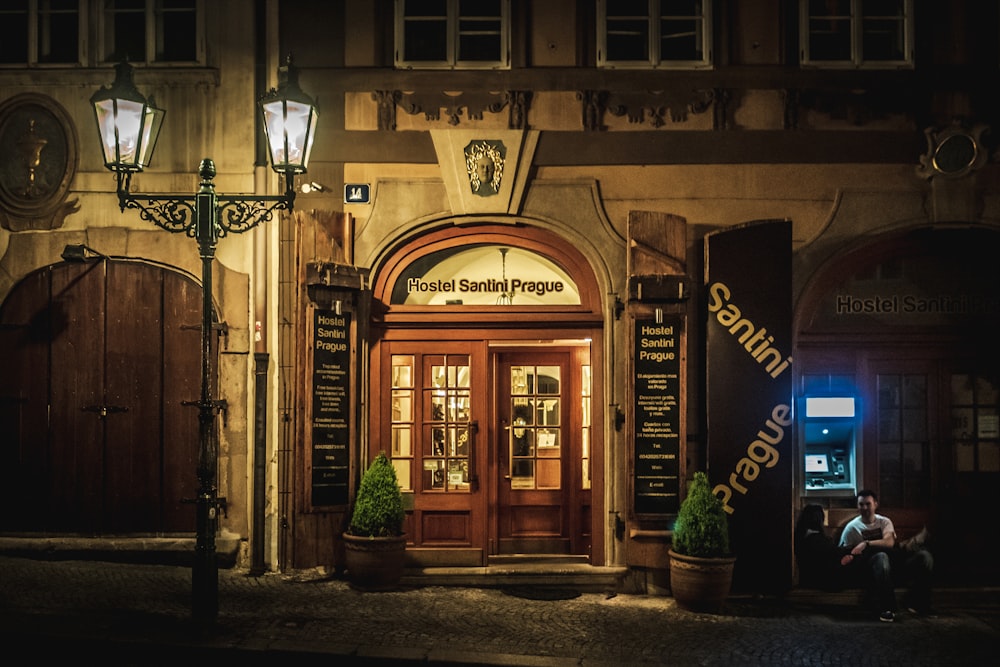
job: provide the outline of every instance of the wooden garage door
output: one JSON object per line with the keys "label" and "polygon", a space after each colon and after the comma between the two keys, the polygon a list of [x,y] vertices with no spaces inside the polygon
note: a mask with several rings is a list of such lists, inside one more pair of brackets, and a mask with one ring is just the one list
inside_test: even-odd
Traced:
{"label": "wooden garage door", "polygon": [[31,274],[15,287],[0,309],[0,363],[4,379],[0,391],[0,471],[0,497],[10,510],[0,517],[0,530],[11,532],[102,534],[186,532],[194,529],[194,511],[181,500],[195,497],[197,450],[197,408],[181,405],[199,397],[201,287],[182,274],[140,262],[104,260],[85,264],[56,264]]}

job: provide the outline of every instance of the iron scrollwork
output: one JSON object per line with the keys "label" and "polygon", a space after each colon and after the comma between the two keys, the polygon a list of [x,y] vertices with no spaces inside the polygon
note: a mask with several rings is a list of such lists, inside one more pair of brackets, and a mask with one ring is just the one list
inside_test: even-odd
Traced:
{"label": "iron scrollwork", "polygon": [[137,209],[141,219],[150,222],[167,231],[174,233],[185,233],[190,237],[195,237],[195,201],[194,197],[159,198],[153,195],[139,194],[127,194],[122,196],[122,210],[129,208]]}
{"label": "iron scrollwork", "polygon": [[219,199],[217,223],[219,228],[219,238],[223,237],[228,233],[243,233],[262,223],[272,220],[274,210],[290,210],[290,201],[287,196],[275,196],[271,197],[247,195],[248,196],[232,196]]}

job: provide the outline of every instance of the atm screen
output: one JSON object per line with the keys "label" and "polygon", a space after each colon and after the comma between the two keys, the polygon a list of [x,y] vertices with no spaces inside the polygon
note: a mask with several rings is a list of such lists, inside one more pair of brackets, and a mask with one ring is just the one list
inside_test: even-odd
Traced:
{"label": "atm screen", "polygon": [[805,457],[805,472],[808,473],[821,474],[829,472],[829,460],[826,454],[807,454]]}

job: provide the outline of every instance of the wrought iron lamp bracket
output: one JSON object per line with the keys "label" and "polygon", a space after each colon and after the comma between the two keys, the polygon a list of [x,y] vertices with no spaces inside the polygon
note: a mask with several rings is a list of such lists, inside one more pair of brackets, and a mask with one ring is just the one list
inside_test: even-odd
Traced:
{"label": "wrought iron lamp bracket", "polygon": [[[148,193],[130,193],[131,172],[118,172],[118,195],[120,208],[123,213],[128,208],[139,210],[140,218],[172,233],[183,233],[192,238],[198,238],[197,211],[199,197],[195,195],[164,195]],[[285,193],[281,195],[234,195],[214,196],[214,188],[209,180],[208,184],[214,204],[211,220],[214,227],[214,238],[221,238],[230,233],[243,233],[274,218],[274,212],[280,210],[293,211],[295,196],[294,186],[289,182]]]}

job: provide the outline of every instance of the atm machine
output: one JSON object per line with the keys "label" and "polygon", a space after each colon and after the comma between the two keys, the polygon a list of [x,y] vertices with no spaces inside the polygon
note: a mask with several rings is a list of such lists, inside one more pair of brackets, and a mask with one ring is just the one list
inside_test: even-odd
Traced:
{"label": "atm machine", "polygon": [[861,412],[857,397],[851,396],[807,396],[800,399],[798,427],[801,457],[800,462],[801,488],[805,497],[826,497],[853,496],[856,492],[858,481],[861,477],[860,464]]}

